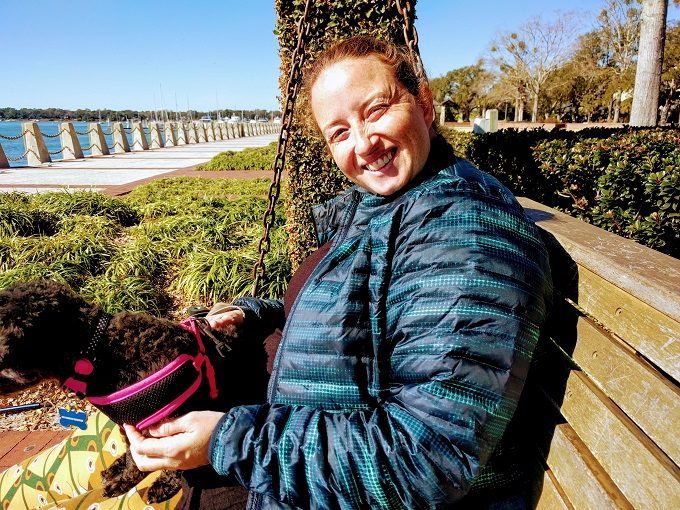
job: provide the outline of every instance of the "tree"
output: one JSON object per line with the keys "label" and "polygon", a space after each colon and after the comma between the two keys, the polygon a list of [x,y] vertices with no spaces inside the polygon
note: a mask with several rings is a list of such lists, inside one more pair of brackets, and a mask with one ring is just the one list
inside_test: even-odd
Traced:
{"label": "tree", "polygon": [[543,87],[551,74],[564,65],[570,55],[576,30],[576,23],[573,15],[561,15],[551,24],[538,17],[530,20],[520,27],[519,31],[502,34],[492,46],[493,61],[497,66],[502,76],[516,87],[518,100],[517,108],[521,111],[523,107],[522,98],[523,89],[530,93],[532,100],[532,122],[537,121],[539,100]]}
{"label": "tree", "polygon": [[[657,122],[657,115],[659,107],[659,101],[660,85],[664,68],[664,53],[666,33],[666,18],[668,6],[668,0],[643,0],[643,5],[640,30],[640,43],[631,116],[631,124],[638,126],[655,126]],[[675,5],[680,5],[680,0],[674,0]]]}
{"label": "tree", "polygon": [[640,11],[637,6],[639,0],[607,0],[605,7],[600,13],[597,19],[599,33],[602,46],[605,50],[604,65],[612,68],[615,72],[614,78],[611,82],[608,92],[609,98],[609,111],[608,119],[618,123],[623,94],[626,89],[630,87],[631,75],[638,49],[640,18]]}
{"label": "tree", "polygon": [[546,84],[547,93],[542,103],[546,111],[552,116],[573,121],[585,120],[589,122],[608,106],[606,98],[606,90],[613,73],[612,69],[603,65],[605,51],[600,42],[599,32],[593,31],[580,36],[573,57],[561,68],[552,75]]}
{"label": "tree", "polygon": [[471,112],[477,107],[481,107],[480,102],[490,87],[493,76],[484,67],[481,61],[474,65],[455,69],[438,78],[433,79],[430,84],[433,92],[433,98],[440,103],[449,98],[455,105],[461,116],[463,121],[469,120]]}
{"label": "tree", "polygon": [[661,95],[662,105],[660,109],[660,123],[665,124],[669,122],[670,117],[680,106],[680,22],[671,27],[667,31],[665,44],[662,80],[660,93]]}
{"label": "tree", "polygon": [[630,124],[634,126],[656,126],[657,120],[659,94],[662,70],[665,39],[666,19],[668,0],[643,0],[640,28],[639,48]]}

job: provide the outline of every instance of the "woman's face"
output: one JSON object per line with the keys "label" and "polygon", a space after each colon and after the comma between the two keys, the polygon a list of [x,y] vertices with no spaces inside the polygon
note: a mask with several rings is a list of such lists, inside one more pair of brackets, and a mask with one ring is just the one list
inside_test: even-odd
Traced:
{"label": "woman's face", "polygon": [[433,112],[431,107],[424,108],[421,104],[430,104],[430,97],[420,102],[397,80],[392,69],[375,56],[343,60],[331,65],[322,71],[311,89],[311,104],[314,117],[340,170],[352,181],[371,192],[379,195],[388,196],[398,191],[414,178],[423,168],[429,154],[431,139],[434,135],[432,130]]}

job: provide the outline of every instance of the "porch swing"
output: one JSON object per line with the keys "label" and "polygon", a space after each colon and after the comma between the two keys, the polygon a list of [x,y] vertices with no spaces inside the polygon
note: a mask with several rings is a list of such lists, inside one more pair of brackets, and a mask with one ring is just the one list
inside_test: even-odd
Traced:
{"label": "porch swing", "polygon": [[[266,269],[264,260],[271,247],[270,236],[271,229],[275,221],[275,207],[279,197],[282,173],[284,168],[287,148],[290,137],[296,101],[302,82],[302,71],[306,58],[306,48],[310,32],[312,17],[311,11],[314,0],[305,0],[304,11],[297,25],[297,43],[292,53],[291,64],[286,86],[281,128],[278,139],[272,181],[268,193],[268,206],[265,212],[263,222],[264,230],[258,246],[259,257],[254,266],[253,273],[252,297],[257,297],[260,283],[266,273]],[[394,0],[395,6],[403,21],[403,38],[419,75],[423,74],[423,66],[418,47],[418,36],[417,31],[411,20],[413,8],[409,0]]]}

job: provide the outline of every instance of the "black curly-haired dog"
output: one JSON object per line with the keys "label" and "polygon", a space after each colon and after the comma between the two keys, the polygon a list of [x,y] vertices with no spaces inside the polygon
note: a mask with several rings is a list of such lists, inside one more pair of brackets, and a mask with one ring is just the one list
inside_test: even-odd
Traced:
{"label": "black curly-haired dog", "polygon": [[[98,307],[87,302],[64,285],[51,281],[35,281],[16,284],[0,292],[0,394],[15,391],[44,379],[56,377],[63,384],[68,378],[86,381],[85,396],[109,395],[140,381],[185,354],[193,356],[197,354],[197,340],[194,333],[173,322],[146,314],[123,312],[108,316]],[[202,335],[206,353],[214,366],[219,397],[211,399],[209,383],[204,379],[195,395],[172,414],[177,415],[193,410],[226,410],[233,405],[259,401],[265,392],[266,378],[243,372],[244,367],[253,367],[252,363],[243,363],[244,358],[267,356],[257,342],[240,341],[235,334],[211,332],[204,326]],[[104,494],[108,497],[126,493],[146,476],[139,471],[128,452],[103,472]],[[166,471],[150,488],[145,498],[150,502],[164,501],[179,490],[181,481],[178,472]],[[73,369],[83,356],[95,359],[89,370]],[[187,376],[196,380],[196,370]]]}

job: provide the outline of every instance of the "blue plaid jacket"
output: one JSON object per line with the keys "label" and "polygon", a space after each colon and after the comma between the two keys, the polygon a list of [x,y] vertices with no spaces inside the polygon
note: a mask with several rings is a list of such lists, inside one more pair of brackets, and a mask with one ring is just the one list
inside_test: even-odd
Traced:
{"label": "blue plaid jacket", "polygon": [[[465,496],[500,439],[516,407],[551,294],[548,257],[538,233],[510,192],[493,178],[459,158],[452,165],[440,170],[425,167],[420,180],[398,196],[378,197],[355,187],[313,211],[320,244],[332,238],[332,247],[311,274],[295,302],[286,323],[270,383],[268,404],[232,408],[225,416],[211,438],[210,459],[216,471],[251,489],[249,508],[402,509],[450,507]],[[245,299],[241,302],[264,321],[281,316],[280,306],[270,301]]]}

